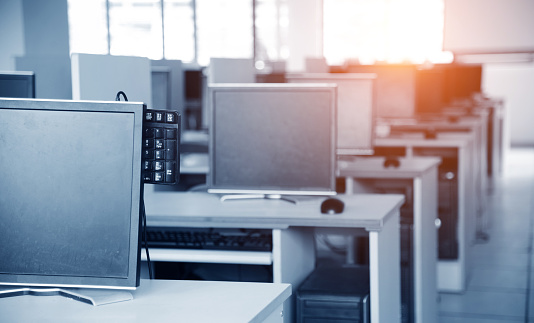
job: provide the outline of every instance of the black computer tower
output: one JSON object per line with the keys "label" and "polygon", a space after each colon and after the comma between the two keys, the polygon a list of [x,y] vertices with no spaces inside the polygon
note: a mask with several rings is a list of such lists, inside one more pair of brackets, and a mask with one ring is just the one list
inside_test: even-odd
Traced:
{"label": "black computer tower", "polygon": [[370,302],[369,293],[370,289],[369,280],[369,266],[332,266],[324,265],[315,269],[298,288],[296,294],[296,313],[297,323],[323,323],[327,322],[346,323],[370,323]]}

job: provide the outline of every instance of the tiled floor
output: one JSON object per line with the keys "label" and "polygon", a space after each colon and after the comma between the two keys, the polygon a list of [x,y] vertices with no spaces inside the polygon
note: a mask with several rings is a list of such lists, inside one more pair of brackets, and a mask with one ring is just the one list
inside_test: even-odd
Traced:
{"label": "tiled floor", "polygon": [[534,149],[519,149],[515,148],[507,152],[501,176],[493,182],[493,188],[488,191],[487,210],[487,225],[484,231],[489,234],[489,240],[484,243],[477,243],[473,249],[472,273],[468,282],[467,290],[462,294],[441,293],[439,307],[439,323],[475,323],[534,322],[534,262],[532,255],[534,213]]}

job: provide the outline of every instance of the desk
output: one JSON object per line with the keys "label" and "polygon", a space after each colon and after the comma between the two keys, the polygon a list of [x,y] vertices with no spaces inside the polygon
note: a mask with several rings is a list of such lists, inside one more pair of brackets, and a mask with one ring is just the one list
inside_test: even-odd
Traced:
{"label": "desk", "polygon": [[401,223],[405,223],[406,229],[400,234],[410,234],[410,237],[401,238],[405,245],[401,241],[401,250],[408,254],[400,257],[404,260],[402,270],[409,271],[401,276],[405,277],[401,283],[403,301],[408,307],[404,316],[408,322],[437,322],[437,239],[436,221],[437,217],[437,200],[438,196],[437,187],[438,166],[441,162],[439,158],[428,157],[400,158],[400,167],[383,167],[385,158],[375,157],[362,157],[350,161],[344,160],[338,161],[338,176],[346,178],[346,194],[362,192],[403,193],[406,197],[406,202],[401,209]]}
{"label": "desk", "polygon": [[[300,284],[315,267],[314,228],[329,228],[347,232],[367,230],[369,235],[371,306],[371,322],[398,322],[400,314],[400,282],[399,209],[404,200],[404,196],[396,194],[387,195],[375,194],[337,196],[345,202],[345,210],[342,214],[328,215],[320,214],[320,204],[324,198],[316,197],[306,198],[295,204],[280,200],[242,200],[221,202],[219,196],[202,192],[145,192],[145,201],[148,226],[209,227],[272,228],[273,250],[267,255],[271,259],[274,283],[290,283],[296,289]],[[286,301],[285,306],[286,311],[285,320],[291,322],[294,314],[292,301]],[[241,259],[247,263],[249,255],[244,255]],[[151,258],[155,261],[159,260],[152,256],[154,249],[151,249]],[[172,250],[179,257],[181,250]],[[190,261],[197,262],[197,258]]]}
{"label": "desk", "polygon": [[133,300],[98,306],[94,306],[59,296],[19,296],[0,299],[0,321],[7,322],[171,322],[281,322],[284,301],[291,295],[291,286],[286,284],[245,283],[227,282],[189,281],[166,280],[141,280],[140,286],[133,292]]}
{"label": "desk", "polygon": [[475,227],[477,216],[477,195],[473,168],[474,170],[476,166],[473,146],[474,142],[474,133],[443,133],[437,135],[437,139],[425,139],[422,134],[409,134],[383,138],[376,138],[375,143],[375,151],[382,150],[384,154],[389,151],[402,150],[403,156],[409,157],[420,156],[430,156],[439,157],[443,160],[439,167],[438,184],[438,212],[442,225],[439,231],[438,289],[442,291],[461,292],[465,290],[468,276],[470,272],[470,253],[475,240]]}

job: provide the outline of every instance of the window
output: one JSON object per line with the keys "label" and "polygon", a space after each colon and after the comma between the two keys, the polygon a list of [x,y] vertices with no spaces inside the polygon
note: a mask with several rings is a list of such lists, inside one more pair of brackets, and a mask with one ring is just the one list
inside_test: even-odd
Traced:
{"label": "window", "polygon": [[106,0],[94,0],[90,1],[82,0],[68,0],[69,39],[71,52],[94,54],[109,54],[108,39],[107,12],[107,5]]}
{"label": "window", "polygon": [[164,27],[164,57],[167,59],[176,59],[188,62],[194,61],[196,49],[195,36],[195,12],[193,6],[192,0],[164,0],[164,7],[163,15]]}
{"label": "window", "polygon": [[198,49],[197,60],[200,65],[208,65],[210,57],[253,58],[253,27],[252,0],[196,0],[196,7],[197,17],[196,17]]}
{"label": "window", "polygon": [[162,12],[160,0],[109,0],[109,23],[110,45],[110,54],[115,55],[123,55],[148,57],[152,59],[163,59]]}
{"label": "window", "polygon": [[288,33],[289,17],[287,0],[256,0],[255,9],[255,58],[259,61],[273,61],[286,60],[289,54],[288,43]]}
{"label": "window", "polygon": [[365,64],[370,64],[381,61],[392,63],[408,62],[413,63],[422,63],[426,61],[439,62],[446,62],[452,60],[452,54],[442,52],[443,26],[443,0],[324,0],[324,55],[330,64],[341,64],[348,59],[356,59]]}
{"label": "window", "polygon": [[[264,62],[286,60],[288,56],[289,0],[68,0],[70,39],[71,52],[143,56],[153,59],[175,59],[207,65],[210,57],[220,57],[255,58],[260,69]],[[342,64],[348,59],[356,59],[363,63],[385,62],[394,63],[406,62],[417,63],[429,62],[452,62],[452,53],[442,52],[444,0],[323,0],[323,53],[330,65]]]}

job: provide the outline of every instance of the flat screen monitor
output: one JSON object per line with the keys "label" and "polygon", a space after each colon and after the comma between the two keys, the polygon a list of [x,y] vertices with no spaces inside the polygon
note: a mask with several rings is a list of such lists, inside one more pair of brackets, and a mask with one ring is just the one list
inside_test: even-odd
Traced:
{"label": "flat screen monitor", "polygon": [[372,73],[377,75],[376,83],[376,118],[383,118],[413,117],[415,110],[415,94],[416,66],[412,64],[377,64],[373,65],[349,65],[346,72],[353,73]]}
{"label": "flat screen monitor", "polygon": [[139,235],[142,188],[141,173],[143,115],[144,103],[123,102],[0,99],[0,213],[0,285],[92,288],[111,289],[135,289],[139,284]]}
{"label": "flat screen monitor", "polygon": [[443,99],[446,104],[453,104],[457,101],[471,99],[473,94],[481,92],[482,76],[483,70],[481,64],[450,64],[439,66],[444,69],[444,80]]}
{"label": "flat screen monitor", "polygon": [[441,115],[444,104],[444,100],[443,96],[444,90],[444,70],[437,68],[433,68],[429,69],[421,69],[417,70],[416,74],[415,115],[416,117],[432,115]]}
{"label": "flat screen monitor", "polygon": [[11,98],[35,98],[35,75],[33,72],[17,71],[18,72],[12,71],[8,72],[0,72],[0,97]]}
{"label": "flat screen monitor", "polygon": [[208,192],[235,194],[256,194],[268,196],[297,195],[335,195],[335,126],[336,86],[332,84],[266,84],[213,84],[209,86],[209,93],[211,120],[209,150],[210,162],[210,172],[207,179]]}
{"label": "flat screen monitor", "polygon": [[306,73],[302,74],[287,74],[286,79],[288,83],[332,83],[337,85],[337,148],[336,150],[338,155],[370,155],[373,153],[375,120],[374,119],[376,98],[375,100],[374,88],[376,75],[369,73],[344,73],[340,74],[326,73]]}

